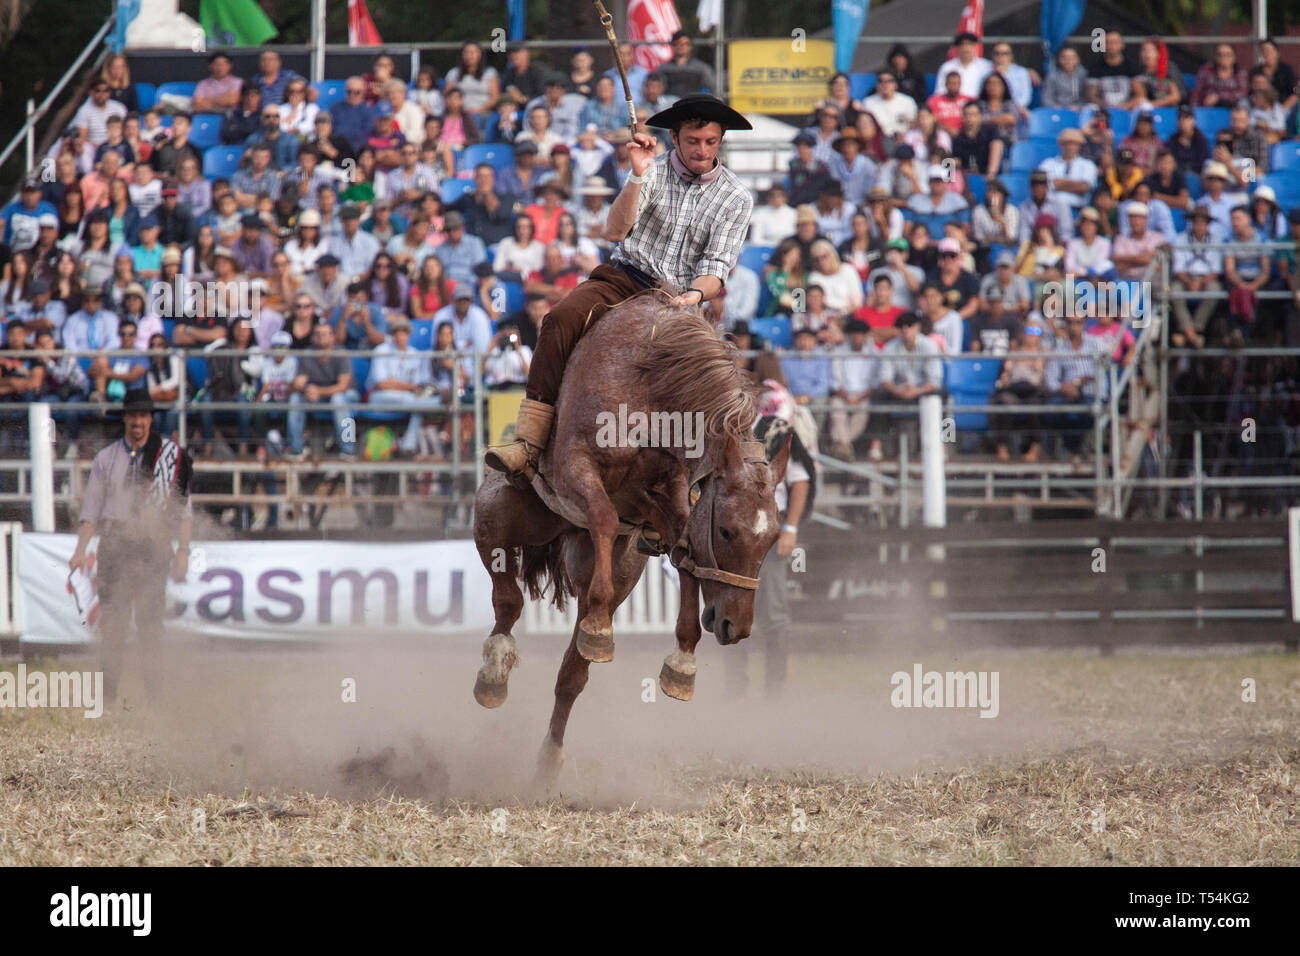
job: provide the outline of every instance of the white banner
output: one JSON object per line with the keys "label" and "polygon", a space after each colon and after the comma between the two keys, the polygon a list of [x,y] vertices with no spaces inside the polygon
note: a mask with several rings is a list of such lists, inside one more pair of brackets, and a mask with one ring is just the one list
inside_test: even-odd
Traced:
{"label": "white banner", "polygon": [[[167,583],[168,635],[265,640],[354,639],[403,633],[427,637],[454,635],[485,637],[492,627],[491,582],[471,540],[418,543],[374,543],[319,541],[250,542],[230,541],[194,542],[187,581]],[[67,589],[68,561],[75,546],[75,535],[24,533],[20,539],[19,570],[25,614],[24,641],[57,644],[82,644],[92,640],[91,630],[79,622],[75,601]]]}

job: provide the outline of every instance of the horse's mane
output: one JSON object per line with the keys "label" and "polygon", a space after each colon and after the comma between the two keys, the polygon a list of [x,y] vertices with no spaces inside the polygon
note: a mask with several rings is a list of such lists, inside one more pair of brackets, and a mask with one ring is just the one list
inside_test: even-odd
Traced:
{"label": "horse's mane", "polygon": [[647,384],[651,403],[664,411],[703,412],[706,431],[712,438],[729,435],[738,439],[749,434],[756,417],[757,387],[737,364],[736,350],[733,344],[720,338],[714,328],[695,311],[657,305],[651,310],[652,332],[643,342],[631,365]]}

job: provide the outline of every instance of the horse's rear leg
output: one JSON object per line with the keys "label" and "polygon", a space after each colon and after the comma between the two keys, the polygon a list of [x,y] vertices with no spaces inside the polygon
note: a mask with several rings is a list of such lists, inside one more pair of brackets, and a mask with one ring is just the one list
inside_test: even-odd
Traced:
{"label": "horse's rear leg", "polygon": [[690,700],[694,693],[696,670],[695,649],[701,637],[701,629],[699,615],[699,585],[697,580],[686,572],[680,572],[680,605],[676,625],[677,650],[665,658],[659,680],[661,688],[668,696],[684,701]]}
{"label": "horse's rear leg", "polygon": [[613,660],[614,650],[612,616],[615,606],[615,588],[613,576],[614,545],[618,530],[619,517],[601,482],[594,464],[588,460],[573,462],[568,471],[574,498],[578,500],[586,516],[591,543],[593,548],[590,583],[586,590],[586,611],[579,621],[576,647],[579,653],[589,662],[607,662]]}

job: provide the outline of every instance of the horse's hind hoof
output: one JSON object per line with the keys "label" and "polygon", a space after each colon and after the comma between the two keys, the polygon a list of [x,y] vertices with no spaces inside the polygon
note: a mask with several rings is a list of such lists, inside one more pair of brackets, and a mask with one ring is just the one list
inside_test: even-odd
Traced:
{"label": "horse's hind hoof", "polygon": [[598,663],[612,661],[614,656],[614,643],[612,637],[612,630],[607,629],[603,632],[589,631],[584,622],[579,627],[577,646],[578,651],[583,658],[590,662]]}
{"label": "horse's hind hoof", "polygon": [[666,661],[661,670],[659,677],[660,686],[664,693],[673,698],[683,701],[690,701],[693,695],[695,682],[695,674],[684,674],[671,668]]}
{"label": "horse's hind hoof", "polygon": [[503,704],[507,698],[508,687],[506,683],[495,684],[486,682],[481,673],[476,680],[474,691],[475,700],[482,706],[489,709],[497,708]]}

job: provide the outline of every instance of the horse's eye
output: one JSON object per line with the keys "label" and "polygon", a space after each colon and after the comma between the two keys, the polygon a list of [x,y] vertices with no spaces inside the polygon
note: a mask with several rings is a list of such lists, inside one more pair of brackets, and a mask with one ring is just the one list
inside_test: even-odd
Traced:
{"label": "horse's eye", "polygon": [[733,536],[731,532],[724,528],[720,529],[720,533],[724,541],[728,541],[732,540]]}

